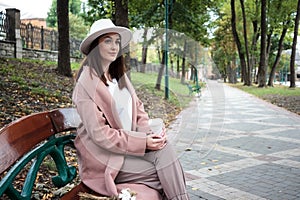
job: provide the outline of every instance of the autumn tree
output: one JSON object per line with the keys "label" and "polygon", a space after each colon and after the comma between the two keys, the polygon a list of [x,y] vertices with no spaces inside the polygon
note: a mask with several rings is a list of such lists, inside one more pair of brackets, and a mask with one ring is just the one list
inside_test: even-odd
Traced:
{"label": "autumn tree", "polygon": [[231,23],[230,16],[228,15],[221,15],[219,20],[217,20],[217,28],[214,33],[214,39],[211,46],[212,50],[211,49],[212,58],[218,70],[222,75],[225,82],[234,83],[238,82],[237,81],[237,65],[236,67],[237,54],[236,43],[235,43],[231,29]]}
{"label": "autumn tree", "polygon": [[295,11],[296,4],[292,1],[288,0],[289,1],[275,0],[269,5],[268,14],[269,27],[268,40],[271,44],[269,44],[270,50],[268,58],[268,62],[271,68],[270,69],[268,84],[268,86],[273,86],[276,71],[280,63],[282,51],[287,48],[291,48],[291,45],[286,45],[285,39],[288,32],[292,25],[292,17]]}

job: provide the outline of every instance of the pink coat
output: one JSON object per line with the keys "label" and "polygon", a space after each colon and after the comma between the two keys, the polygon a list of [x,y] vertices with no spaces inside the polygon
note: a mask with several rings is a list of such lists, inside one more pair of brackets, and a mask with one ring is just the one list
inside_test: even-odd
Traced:
{"label": "pink coat", "polygon": [[115,103],[105,84],[101,81],[92,68],[85,66],[81,75],[74,89],[73,96],[73,101],[75,104],[82,121],[77,131],[77,136],[75,140],[75,145],[77,149],[79,162],[79,172],[82,180],[88,187],[101,194],[110,196],[119,194],[114,180],[123,164],[125,154],[126,155],[144,156],[146,148],[146,132],[150,130],[148,124],[149,119],[147,114],[144,110],[143,105],[138,98],[132,85],[126,75],[124,77],[128,89],[132,96],[132,131],[128,131],[122,130],[122,126],[114,105]]}

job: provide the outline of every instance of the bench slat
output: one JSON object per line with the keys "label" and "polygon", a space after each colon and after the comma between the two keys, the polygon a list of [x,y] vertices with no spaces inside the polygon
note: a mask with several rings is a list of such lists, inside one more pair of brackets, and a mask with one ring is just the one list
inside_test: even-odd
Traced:
{"label": "bench slat", "polygon": [[41,113],[33,114],[22,118],[9,124],[9,125],[5,127],[0,130],[0,174],[7,170],[12,164],[36,145],[50,136],[54,134],[54,132],[49,114],[46,111]]}

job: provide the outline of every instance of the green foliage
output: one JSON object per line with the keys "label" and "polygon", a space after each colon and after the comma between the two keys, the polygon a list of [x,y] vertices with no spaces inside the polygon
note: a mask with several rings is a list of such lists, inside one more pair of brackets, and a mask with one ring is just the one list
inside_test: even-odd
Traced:
{"label": "green foliage", "polygon": [[48,27],[57,27],[57,8],[56,10],[57,6],[57,0],[53,0],[52,3],[51,7],[48,13],[47,14],[46,22]]}
{"label": "green foliage", "polygon": [[69,0],[69,12],[73,14],[74,15],[79,16],[81,12],[81,0]]}
{"label": "green foliage", "polygon": [[177,1],[173,4],[171,9],[173,14],[172,16],[172,29],[176,30],[183,33],[197,41],[200,41],[203,45],[207,45],[209,40],[208,37],[208,30],[210,18],[209,12],[209,8],[212,4],[212,2],[208,0],[204,0],[200,1],[196,0],[183,0],[181,1]]}
{"label": "green foliage", "polygon": [[129,12],[129,21],[130,27],[140,28],[149,27],[160,27],[160,26],[164,20],[164,8],[162,4],[162,2],[154,2],[151,0],[147,0],[143,1],[133,0],[135,1],[130,1],[128,2]]}
{"label": "green foliage", "polygon": [[82,17],[78,16],[79,15],[75,15],[71,13],[69,15],[70,32],[70,36],[71,38],[75,38],[79,40],[80,40],[84,39],[87,34],[89,30],[89,27],[85,25],[85,23]]}
{"label": "green foliage", "polygon": [[87,4],[84,5],[82,16],[87,24],[90,25],[95,21],[102,18],[108,18],[112,19],[113,7],[113,3],[112,1],[102,0],[88,0]]}
{"label": "green foliage", "polygon": [[[211,50],[212,54],[212,58],[214,62],[216,67],[219,71],[224,77],[227,73],[227,68],[231,61],[235,60],[236,52],[236,48],[234,40],[232,35],[231,28],[230,20],[228,15],[227,14],[225,15],[220,15],[220,17],[215,23],[215,24],[218,28],[215,30],[214,34],[214,38],[212,42],[212,46]],[[225,9],[224,6],[220,12],[224,13],[228,13],[230,8],[231,7],[226,7]]]}

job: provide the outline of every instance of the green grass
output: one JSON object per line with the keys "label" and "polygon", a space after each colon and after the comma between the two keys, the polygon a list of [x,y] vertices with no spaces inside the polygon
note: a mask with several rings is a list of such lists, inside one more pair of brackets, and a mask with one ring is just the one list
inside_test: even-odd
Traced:
{"label": "green grass", "polygon": [[[164,75],[161,81],[161,90],[159,91],[154,88],[156,84],[158,74],[154,73],[147,73],[131,72],[131,80],[133,84],[136,88],[141,87],[151,91],[153,93],[158,96],[165,97],[165,80]],[[189,91],[187,86],[180,83],[180,79],[169,77],[169,88],[168,86],[169,92],[169,101],[173,104],[177,106],[184,107],[186,107],[193,97],[189,96]]]}
{"label": "green grass", "polygon": [[271,95],[290,96],[300,96],[300,88],[289,88],[288,86],[278,85],[273,86],[275,87],[270,87],[260,88],[256,86],[258,85],[249,86],[245,86],[241,83],[237,83],[239,84],[228,84],[231,86],[242,90],[246,92],[254,95],[258,97],[262,97],[265,95]]}
{"label": "green grass", "polygon": [[[132,72],[131,75],[132,82],[137,86],[147,84],[152,84],[153,86],[153,88],[156,84],[158,74],[154,73],[146,73]],[[180,83],[180,79],[169,77],[169,83],[168,87],[171,92],[182,95],[189,95],[189,91],[186,85],[184,85]],[[161,89],[164,89],[165,87],[165,78],[163,75],[161,82]]]}
{"label": "green grass", "polygon": [[74,70],[79,70],[80,66],[80,63],[76,63],[72,62],[71,65],[71,69]]}

